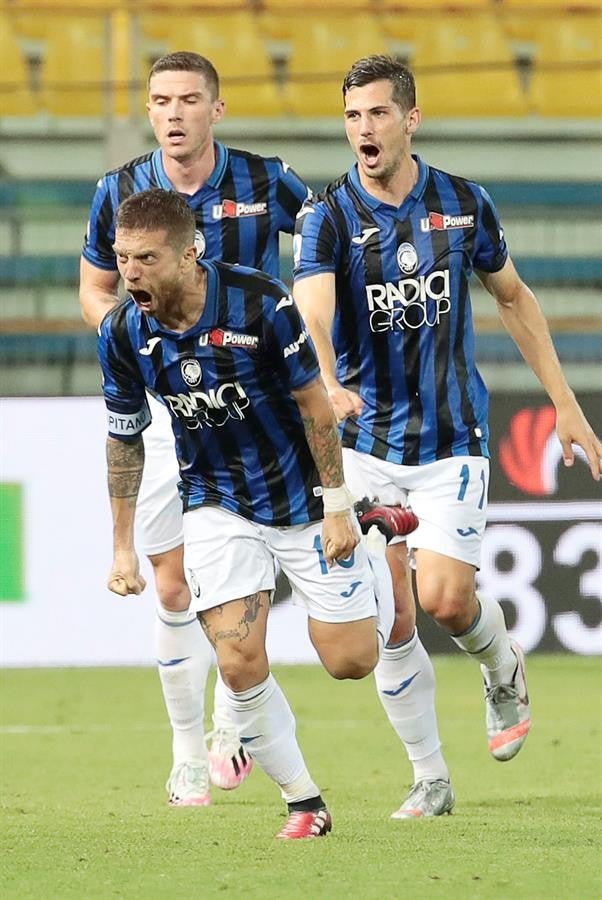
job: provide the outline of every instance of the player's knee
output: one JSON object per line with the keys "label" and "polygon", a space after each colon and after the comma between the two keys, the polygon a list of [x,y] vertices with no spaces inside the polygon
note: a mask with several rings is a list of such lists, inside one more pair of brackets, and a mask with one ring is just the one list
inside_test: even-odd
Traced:
{"label": "player's knee", "polygon": [[221,676],[224,683],[229,689],[235,692],[243,691],[265,680],[270,672],[265,652],[254,651],[250,648],[237,645],[227,648],[217,648],[218,664]]}
{"label": "player's knee", "polygon": [[323,659],[323,663],[326,669],[332,677],[338,680],[358,680],[363,678],[370,674],[374,669],[378,661],[378,654],[376,646],[373,651],[367,650],[360,654],[357,654],[352,657],[341,655],[327,659]]}
{"label": "player's knee", "polygon": [[190,605],[190,593],[185,580],[166,578],[161,579],[156,579],[156,587],[159,600],[162,606],[167,610],[171,612],[179,612],[187,610]]}
{"label": "player's knee", "polygon": [[435,591],[426,591],[420,593],[420,604],[423,610],[434,618],[438,624],[447,630],[454,632],[459,621],[463,621],[471,597],[464,591],[451,585],[442,585]]}

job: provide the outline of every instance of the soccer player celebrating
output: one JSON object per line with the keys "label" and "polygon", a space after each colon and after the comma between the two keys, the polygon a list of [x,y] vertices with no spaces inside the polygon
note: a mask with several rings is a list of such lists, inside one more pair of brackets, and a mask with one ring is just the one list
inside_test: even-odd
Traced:
{"label": "soccer player celebrating", "polygon": [[[584,448],[595,480],[600,478],[602,449],[564,377],[541,308],[513,267],[492,200],[480,185],[433,168],[411,153],[411,141],[421,122],[412,72],[387,56],[370,56],[355,62],[343,81],[346,133],[358,163],[300,211],[295,239],[295,296],[316,346],[325,385],[340,422],[347,484],[354,494],[375,493],[382,502],[410,503],[421,524],[406,540],[415,565],[418,602],[450,635],[457,645],[480,664],[485,686],[486,724],[489,750],[497,760],[511,760],[521,749],[531,725],[523,651],[508,635],[501,606],[474,591],[486,516],[488,477],[488,395],[475,364],[473,325],[468,283],[473,268],[496,302],[502,321],[557,408],[557,427],[566,465],[573,465],[573,443]],[[415,785],[395,817],[418,813],[436,815],[449,809],[450,792],[441,758],[432,757],[429,773],[412,753],[416,741],[428,742],[435,715],[418,717],[419,706],[433,696],[431,668],[414,632],[414,610],[406,579],[406,551],[403,544],[391,544],[387,551],[394,575],[397,615],[391,641],[375,672],[379,694],[414,763]],[[395,659],[398,667],[394,680],[389,675]],[[400,692],[399,663],[405,667]]]}
{"label": "soccer player celebrating", "polygon": [[282,282],[252,268],[196,259],[194,214],[180,194],[156,188],[131,195],[117,210],[114,251],[129,297],[107,314],[100,326],[98,348],[108,420],[107,463],[114,531],[114,559],[108,585],[117,594],[139,593],[144,588],[134,547],[134,519],[145,454],[142,433],[152,419],[145,391],[160,395],[170,415],[180,469],[180,489],[184,510],[184,566],[194,609],[217,655],[227,706],[242,743],[269,777],[279,785],[290,815],[278,838],[289,839],[322,836],[331,830],[331,819],[296,742],[294,714],[270,672],[264,644],[269,603],[275,584],[275,559],[288,577],[298,601],[307,609],[310,637],[326,669],[336,678],[363,678],[377,663],[379,648],[388,640],[394,613],[391,577],[383,556],[369,559],[343,478],[342,455],[336,420],[319,373],[317,357],[295,303]]}
{"label": "soccer player celebrating", "polygon": [[[262,269],[273,275],[278,275],[279,232],[293,232],[295,216],[309,191],[299,177],[279,158],[266,158],[224,146],[213,139],[213,127],[224,115],[217,71],[205,57],[181,51],[157,60],[150,71],[147,109],[159,146],[155,151],[131,161],[101,178],[94,197],[81,263],[80,300],[84,319],[96,329],[106,312],[118,302],[119,272],[113,248],[117,205],[132,194],[156,186],[181,192],[195,214],[198,257],[224,260]],[[190,596],[182,568],[182,504],[177,492],[178,470],[168,411],[151,397],[153,424],[145,433],[146,465],[137,512],[140,545],[152,564],[157,593],[156,644],[159,674],[173,734],[173,764],[166,788],[172,805],[207,805],[210,801],[208,777],[221,789],[235,788],[250,772],[252,763],[238,739],[223,700],[219,678],[216,686],[213,736],[208,759],[204,733],[204,694],[212,653],[190,610]]]}

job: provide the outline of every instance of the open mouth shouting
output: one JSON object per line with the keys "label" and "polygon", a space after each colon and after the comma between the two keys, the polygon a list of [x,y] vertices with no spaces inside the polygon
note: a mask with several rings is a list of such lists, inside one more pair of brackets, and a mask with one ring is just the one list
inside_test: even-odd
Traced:
{"label": "open mouth shouting", "polygon": [[133,289],[127,288],[128,292],[140,310],[146,312],[150,309],[152,302],[152,297],[150,293],[144,290],[138,289]]}
{"label": "open mouth shouting", "polygon": [[381,152],[378,146],[371,142],[364,142],[360,144],[359,151],[360,158],[365,168],[370,169],[376,168],[381,158]]}

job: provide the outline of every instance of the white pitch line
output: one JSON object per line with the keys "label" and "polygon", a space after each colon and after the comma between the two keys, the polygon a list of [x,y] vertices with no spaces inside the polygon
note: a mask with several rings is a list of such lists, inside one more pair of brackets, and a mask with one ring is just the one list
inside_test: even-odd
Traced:
{"label": "white pitch line", "polygon": [[104,725],[100,724],[80,725],[76,724],[56,725],[38,725],[16,724],[0,726],[0,734],[7,735],[38,735],[71,733],[75,734],[90,733],[105,733],[115,731],[124,731],[143,732],[164,731],[168,729],[168,725],[154,725],[150,724],[140,725],[119,726],[108,724]]}

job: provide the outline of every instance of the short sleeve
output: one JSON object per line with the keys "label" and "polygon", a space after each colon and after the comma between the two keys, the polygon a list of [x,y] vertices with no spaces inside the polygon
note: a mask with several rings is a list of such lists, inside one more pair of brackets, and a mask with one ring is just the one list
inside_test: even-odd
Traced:
{"label": "short sleeve", "polygon": [[296,280],[311,275],[324,272],[336,272],[340,251],[340,239],[328,213],[327,207],[323,202],[315,203],[308,201],[302,208],[297,217],[293,246],[294,260],[293,274]]}
{"label": "short sleeve", "polygon": [[142,376],[136,374],[134,367],[128,359],[113,330],[113,317],[110,313],[103,321],[99,329],[97,352],[103,376],[103,392],[107,414],[108,435],[116,439],[126,442],[133,442],[151,422],[151,415],[147,400]]}
{"label": "short sleeve", "polygon": [[111,195],[109,179],[105,176],[99,180],[92,202],[89,219],[83,245],[82,254],[85,259],[97,268],[114,271],[118,268],[113,248],[115,233],[114,219],[115,211]]}
{"label": "short sleeve", "polygon": [[508,257],[508,250],[497,211],[491,198],[485,189],[479,186],[480,197],[477,235],[474,247],[473,265],[478,270],[490,273],[494,273],[502,269]]}

